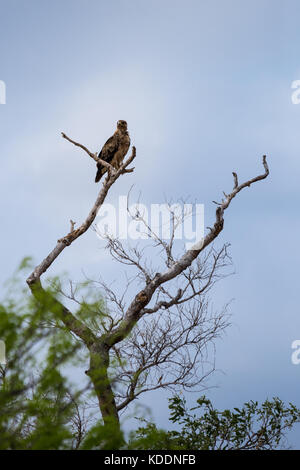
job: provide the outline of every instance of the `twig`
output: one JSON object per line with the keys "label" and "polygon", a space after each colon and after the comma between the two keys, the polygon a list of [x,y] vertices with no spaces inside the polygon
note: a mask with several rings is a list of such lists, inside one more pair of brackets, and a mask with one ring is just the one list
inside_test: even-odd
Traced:
{"label": "twig", "polygon": [[80,147],[82,149],[93,159],[97,162],[99,160],[96,153],[95,154],[91,152],[83,145],[77,142],[76,142],[70,138],[64,133],[62,132],[61,134],[63,138],[67,140],[76,146]]}
{"label": "twig", "polygon": [[71,218],[70,220],[71,228],[70,229],[70,233],[73,232],[76,224],[76,222],[74,222]]}

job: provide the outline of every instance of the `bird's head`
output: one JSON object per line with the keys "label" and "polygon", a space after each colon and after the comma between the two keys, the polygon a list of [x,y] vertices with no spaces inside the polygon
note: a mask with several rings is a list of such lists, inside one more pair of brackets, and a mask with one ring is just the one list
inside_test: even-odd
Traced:
{"label": "bird's head", "polygon": [[124,120],[119,120],[117,123],[117,129],[123,131],[123,132],[127,131],[127,122]]}

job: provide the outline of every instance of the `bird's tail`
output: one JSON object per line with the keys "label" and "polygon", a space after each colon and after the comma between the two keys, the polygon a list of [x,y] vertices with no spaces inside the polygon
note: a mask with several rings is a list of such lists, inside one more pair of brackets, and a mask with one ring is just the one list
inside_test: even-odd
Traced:
{"label": "bird's tail", "polygon": [[95,181],[96,183],[99,182],[104,173],[103,170],[105,169],[102,167],[98,167],[97,169],[96,178],[95,176]]}

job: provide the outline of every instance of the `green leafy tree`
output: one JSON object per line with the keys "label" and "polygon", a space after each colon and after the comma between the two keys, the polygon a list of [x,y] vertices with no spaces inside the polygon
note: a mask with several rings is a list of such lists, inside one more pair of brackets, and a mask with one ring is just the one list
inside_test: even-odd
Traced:
{"label": "green leafy tree", "polygon": [[300,410],[292,404],[286,405],[278,398],[267,400],[260,406],[257,401],[251,401],[244,404],[242,408],[236,408],[232,411],[227,409],[223,411],[216,410],[209,399],[204,396],[197,400],[197,406],[188,409],[185,398],[175,396],[169,400],[170,421],[180,427],[180,430],[163,431],[153,423],[147,421],[145,426],[141,427],[131,435],[129,447],[135,449],[151,449],[160,450],[164,449],[209,450],[268,450],[277,449],[285,444],[285,432],[291,429],[300,418]]}
{"label": "green leafy tree", "polygon": [[[21,275],[28,264],[28,259],[21,264],[21,269],[8,284],[8,294],[0,304],[0,338],[5,345],[6,359],[0,366],[0,449],[24,449],[28,450],[51,449],[66,449],[95,448],[119,447],[123,441],[122,433],[107,427],[105,436],[102,422],[98,413],[93,413],[86,416],[86,404],[94,397],[86,383],[82,389],[70,381],[67,371],[73,367],[83,367],[85,359],[80,343],[74,339],[61,320],[61,311],[58,304],[53,302],[53,288],[57,293],[58,279],[53,279],[38,300],[34,297],[28,295],[28,291],[23,289]],[[78,306],[78,315],[83,316],[96,308],[93,298],[91,303]],[[92,322],[92,314],[88,318]]]}

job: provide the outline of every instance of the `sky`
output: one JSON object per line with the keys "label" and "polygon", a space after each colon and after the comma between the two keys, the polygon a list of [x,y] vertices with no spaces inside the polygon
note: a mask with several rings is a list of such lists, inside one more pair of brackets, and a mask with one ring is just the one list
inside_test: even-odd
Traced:
{"label": "sky", "polygon": [[[300,366],[291,363],[292,341],[300,339],[299,302],[299,247],[300,105],[292,102],[292,81],[300,80],[299,27],[299,1],[255,0],[149,0],[59,0],[0,0],[0,78],[6,85],[6,104],[0,104],[0,196],[1,211],[0,282],[4,283],[24,256],[32,256],[37,263],[47,255],[58,239],[69,230],[69,220],[82,221],[95,200],[99,187],[94,184],[95,162],[61,138],[61,131],[97,152],[112,133],[118,119],[127,119],[132,142],[138,148],[134,173],[121,177],[106,200],[114,205],[119,194],[126,195],[132,184],[147,203],[163,203],[166,197],[176,199],[190,197],[205,205],[205,220],[209,226],[214,217],[215,205],[211,202],[232,188],[232,171],[236,171],[242,181],[262,172],[261,157],[267,154],[271,177],[242,192],[232,203],[225,217],[225,227],[217,243],[229,242],[235,274],[219,283],[214,293],[213,304],[219,308],[230,300],[231,326],[216,344],[217,372],[211,380],[212,390],[207,393],[218,408],[239,406],[250,399],[261,401],[275,396],[299,406]],[[94,279],[99,275],[117,279],[122,274],[111,261],[94,232],[90,231],[65,251],[49,270],[49,276],[67,271],[74,280],[82,280],[82,270]],[[167,395],[160,391],[145,398],[158,424],[167,426]],[[300,423],[288,439],[294,448],[300,448]],[[191,403],[196,395],[187,398]]]}

